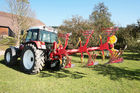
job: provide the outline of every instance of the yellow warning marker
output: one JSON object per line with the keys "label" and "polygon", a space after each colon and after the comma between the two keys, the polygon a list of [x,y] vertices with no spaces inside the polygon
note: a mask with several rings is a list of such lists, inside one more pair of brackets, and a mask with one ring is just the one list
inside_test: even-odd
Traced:
{"label": "yellow warning marker", "polygon": [[59,44],[58,42],[57,47],[58,48],[61,43],[60,39],[59,41],[58,39]]}
{"label": "yellow warning marker", "polygon": [[113,34],[110,38],[109,43],[112,44],[116,43],[117,41],[117,37],[114,35]]}
{"label": "yellow warning marker", "polygon": [[78,42],[76,45],[76,48],[78,46],[81,41],[82,43],[80,36]]}
{"label": "yellow warning marker", "polygon": [[81,63],[83,63],[83,57],[81,57]]}
{"label": "yellow warning marker", "polygon": [[60,58],[60,64],[62,64],[62,60]]}
{"label": "yellow warning marker", "polygon": [[103,62],[105,59],[105,55],[102,55]]}
{"label": "yellow warning marker", "polygon": [[103,36],[99,35],[99,38],[102,39],[102,37]]}

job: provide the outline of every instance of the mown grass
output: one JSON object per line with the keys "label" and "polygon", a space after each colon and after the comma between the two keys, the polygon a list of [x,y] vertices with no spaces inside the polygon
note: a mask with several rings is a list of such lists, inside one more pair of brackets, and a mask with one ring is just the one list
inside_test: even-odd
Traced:
{"label": "mown grass", "polygon": [[[63,69],[59,71],[44,70],[40,73],[36,75],[30,75],[20,72],[20,68],[19,65],[14,66],[12,67],[8,67],[3,64],[3,57],[0,57],[0,93],[140,93],[140,55],[139,53],[125,52],[123,56],[125,59],[123,63],[114,64],[108,65],[103,65],[104,63],[108,61],[108,59],[106,59],[103,63],[100,57],[99,56],[97,60],[100,64],[96,66],[87,67],[83,67],[81,64],[80,58],[77,56],[72,56],[72,63],[76,65],[75,66],[74,68]],[[85,58],[85,61],[87,61],[87,58]]]}

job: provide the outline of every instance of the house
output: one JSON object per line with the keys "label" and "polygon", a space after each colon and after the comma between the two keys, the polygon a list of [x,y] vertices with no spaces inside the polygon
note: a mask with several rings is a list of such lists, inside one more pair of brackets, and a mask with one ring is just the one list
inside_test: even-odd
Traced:
{"label": "house", "polygon": [[9,36],[14,37],[15,35],[15,33],[7,26],[0,26],[0,36]]}
{"label": "house", "polygon": [[[14,27],[15,29],[16,24],[13,25],[12,20],[12,14],[0,11],[0,36],[10,36],[14,37],[16,32],[14,32]],[[37,19],[32,19],[32,24],[33,22],[32,26],[42,26],[43,25],[44,27],[45,24],[39,20]]]}

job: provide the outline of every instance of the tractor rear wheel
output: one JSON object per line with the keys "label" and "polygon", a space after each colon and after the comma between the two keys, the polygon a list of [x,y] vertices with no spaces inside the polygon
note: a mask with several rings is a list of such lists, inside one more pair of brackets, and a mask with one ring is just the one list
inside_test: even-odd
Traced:
{"label": "tractor rear wheel", "polygon": [[12,52],[11,48],[7,48],[9,49],[6,49],[4,56],[4,60],[6,61],[4,61],[6,65],[11,66],[9,65],[14,65],[17,61],[17,56],[12,56]]}
{"label": "tractor rear wheel", "polygon": [[44,60],[44,55],[43,51],[36,48],[35,45],[31,44],[27,44],[23,50],[21,56],[21,60],[20,64],[21,62],[21,67],[24,72],[31,74],[36,74],[40,72],[40,70],[42,70],[44,66],[45,61]]}

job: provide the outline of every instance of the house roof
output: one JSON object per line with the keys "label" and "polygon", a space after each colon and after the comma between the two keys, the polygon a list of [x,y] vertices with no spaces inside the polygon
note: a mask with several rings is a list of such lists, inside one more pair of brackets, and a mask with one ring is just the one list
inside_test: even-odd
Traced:
{"label": "house roof", "polygon": [[[12,14],[0,11],[0,26],[4,26],[9,27],[13,32],[14,27],[12,23]],[[34,26],[39,26],[46,25],[44,23],[37,19],[32,19],[33,24],[31,25]]]}

